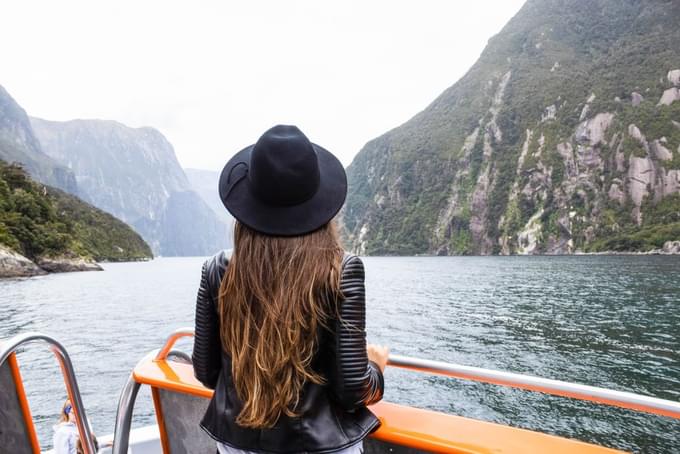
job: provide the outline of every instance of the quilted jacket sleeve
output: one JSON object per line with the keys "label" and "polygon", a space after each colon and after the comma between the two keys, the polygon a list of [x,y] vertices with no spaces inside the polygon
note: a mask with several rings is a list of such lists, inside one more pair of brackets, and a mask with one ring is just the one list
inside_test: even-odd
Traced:
{"label": "quilted jacket sleeve", "polygon": [[374,403],[382,399],[384,388],[384,380],[383,375],[377,365],[368,360],[366,349],[365,316],[365,298],[364,269],[362,261],[357,256],[352,256],[344,261],[341,282],[341,290],[344,297],[339,306],[339,313],[340,319],[335,321],[334,357],[333,372],[330,380],[333,393],[341,406],[348,410],[354,409]]}
{"label": "quilted jacket sleeve", "polygon": [[207,388],[214,389],[217,383],[221,367],[221,344],[219,330],[219,321],[213,289],[211,289],[208,277],[208,262],[203,264],[200,283],[197,296],[195,318],[195,337],[192,358],[195,377]]}

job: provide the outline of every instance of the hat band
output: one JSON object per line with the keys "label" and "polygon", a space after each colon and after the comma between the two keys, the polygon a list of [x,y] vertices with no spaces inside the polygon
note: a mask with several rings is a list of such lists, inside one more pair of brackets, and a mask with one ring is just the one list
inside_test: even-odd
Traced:
{"label": "hat band", "polygon": [[[229,195],[233,188],[242,180],[248,175],[249,168],[247,163],[242,161],[236,163],[230,170],[227,180],[227,186],[224,193],[223,198],[226,199]],[[240,168],[240,171],[236,173],[234,171]]]}

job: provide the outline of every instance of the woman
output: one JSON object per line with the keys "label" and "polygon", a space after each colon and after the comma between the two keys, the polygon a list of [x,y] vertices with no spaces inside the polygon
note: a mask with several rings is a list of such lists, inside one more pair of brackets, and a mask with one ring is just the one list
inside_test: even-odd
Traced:
{"label": "woman", "polygon": [[[66,400],[62,407],[59,422],[54,428],[53,444],[55,454],[84,454],[84,449],[79,434],[77,426],[75,413],[70,400]],[[94,433],[91,433],[96,453],[99,448],[98,442]]]}
{"label": "woman", "polygon": [[383,398],[383,373],[388,353],[386,347],[366,346],[365,331],[364,271],[361,259],[343,252],[332,220],[344,203],[347,185],[343,166],[330,152],[312,143],[295,126],[276,126],[266,132],[255,144],[240,151],[225,166],[219,182],[220,196],[227,210],[236,218],[233,253],[222,252],[204,263],[197,301],[195,339],[193,357],[195,375],[205,386],[216,390],[200,425],[217,441],[220,453],[264,452],[279,453],[362,453],[362,439],[379,426],[379,420],[365,407]]}
{"label": "woman", "polygon": [[77,454],[77,445],[79,436],[75,418],[75,413],[69,400],[66,400],[63,405],[60,414],[59,423],[52,428],[54,429],[53,442],[54,450],[55,454]]}

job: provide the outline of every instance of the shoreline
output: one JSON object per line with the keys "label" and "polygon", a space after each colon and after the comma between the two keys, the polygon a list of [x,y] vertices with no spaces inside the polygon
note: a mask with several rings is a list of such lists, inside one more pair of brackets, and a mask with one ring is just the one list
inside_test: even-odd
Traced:
{"label": "shoreline", "polygon": [[137,262],[151,261],[154,257],[142,258],[133,258],[126,260],[106,260],[98,261],[85,257],[73,255],[65,255],[54,257],[40,257],[35,260],[30,259],[3,245],[0,245],[0,279],[27,278],[57,273],[92,271],[105,271],[99,263],[114,263]]}
{"label": "shoreline", "polygon": [[605,251],[587,252],[578,250],[570,253],[538,253],[516,254],[458,254],[454,255],[442,254],[412,254],[408,255],[388,254],[356,254],[365,257],[527,257],[531,256],[542,257],[594,256],[680,256],[680,240],[675,241],[666,241],[661,248],[653,249],[646,251]]}

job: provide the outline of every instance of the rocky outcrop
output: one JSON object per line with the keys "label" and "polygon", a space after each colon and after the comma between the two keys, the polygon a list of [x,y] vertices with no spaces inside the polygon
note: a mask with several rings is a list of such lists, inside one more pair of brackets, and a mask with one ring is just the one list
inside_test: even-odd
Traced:
{"label": "rocky outcrop", "polygon": [[617,179],[613,181],[608,192],[609,199],[617,201],[622,206],[625,202],[626,198],[626,194],[621,190],[622,184],[621,180]]}
{"label": "rocky outcrop", "polygon": [[68,255],[57,257],[43,257],[38,259],[34,262],[10,249],[4,246],[0,245],[0,278],[10,278],[38,276],[53,273],[84,271],[99,271],[103,270],[97,263],[90,259],[85,258],[72,255]]}
{"label": "rocky outcrop", "polygon": [[576,141],[580,144],[586,144],[592,147],[596,146],[602,143],[607,129],[611,123],[614,117],[614,114],[606,112],[596,114],[593,118],[583,122],[576,128],[575,137]]}
{"label": "rocky outcrop", "polygon": [[47,274],[47,272],[27,258],[15,252],[10,249],[0,245],[0,278],[30,277]]}
{"label": "rocky outcrop", "polygon": [[631,156],[629,162],[629,167],[628,174],[630,197],[633,203],[639,207],[644,199],[649,193],[652,183],[655,179],[655,168],[651,159],[647,157],[643,158]]}
{"label": "rocky outcrop", "polygon": [[666,142],[662,140],[654,140],[651,145],[651,149],[655,158],[660,161],[668,161],[673,159],[673,153],[664,146]]}
{"label": "rocky outcrop", "polygon": [[45,271],[53,273],[71,272],[84,271],[103,271],[102,267],[92,260],[81,257],[65,256],[61,256],[59,257],[42,257],[37,260],[37,264]]}
{"label": "rocky outcrop", "polygon": [[644,99],[644,98],[640,93],[636,92],[632,92],[631,97],[631,102],[633,107],[636,107],[640,105]]}
{"label": "rocky outcrop", "polygon": [[670,254],[680,254],[680,241],[668,241],[666,242],[665,242],[662,249],[663,253]]}
{"label": "rocky outcrop", "polygon": [[680,69],[673,69],[675,70],[670,70],[667,75],[667,79],[672,85],[676,86],[680,86]]}
{"label": "rocky outcrop", "polygon": [[529,255],[535,253],[541,235],[542,225],[539,221],[543,213],[539,211],[531,218],[529,220],[522,230],[518,234],[518,245],[516,253],[522,255]]}
{"label": "rocky outcrop", "polygon": [[680,101],[680,88],[673,87],[664,91],[657,105],[670,105],[676,101]]}

